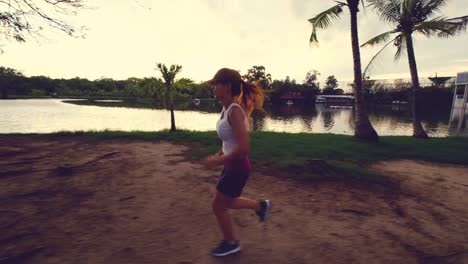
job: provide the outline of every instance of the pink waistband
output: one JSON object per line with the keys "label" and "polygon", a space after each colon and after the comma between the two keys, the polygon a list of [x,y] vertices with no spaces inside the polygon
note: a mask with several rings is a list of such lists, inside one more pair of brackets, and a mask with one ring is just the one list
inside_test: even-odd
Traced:
{"label": "pink waistband", "polygon": [[250,160],[248,157],[249,156],[245,156],[241,158],[228,160],[224,162],[224,168],[231,171],[248,171],[251,169],[251,165]]}

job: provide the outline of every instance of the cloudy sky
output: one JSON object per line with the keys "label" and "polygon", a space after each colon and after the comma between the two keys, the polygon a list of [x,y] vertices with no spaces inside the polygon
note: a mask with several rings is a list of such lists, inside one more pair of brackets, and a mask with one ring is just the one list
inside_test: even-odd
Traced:
{"label": "cloudy sky", "polygon": [[[320,81],[333,74],[341,81],[353,80],[348,11],[328,30],[319,32],[320,47],[311,47],[308,42],[312,27],[307,20],[335,3],[330,0],[142,0],[92,0],[93,9],[83,10],[76,16],[69,19],[75,25],[89,27],[86,38],[73,38],[54,32],[45,32],[44,37],[38,41],[32,40],[25,43],[3,42],[4,53],[0,55],[0,65],[17,69],[27,76],[44,75],[54,78],[67,78],[80,77],[92,79],[104,78],[125,79],[129,77],[160,76],[154,67],[157,62],[183,65],[182,76],[199,81],[208,80],[221,66],[237,69],[244,73],[253,65],[264,65],[274,79],[283,79],[288,76],[302,82],[308,70],[316,69],[321,73]],[[451,39],[428,39],[422,36],[415,36],[416,54],[420,76],[447,75],[452,76],[461,71],[468,71],[468,32]],[[393,57],[394,50],[391,46],[381,59],[378,67],[372,74],[372,78],[408,78],[409,74],[406,57],[394,64]],[[361,12],[359,18],[359,31],[361,43],[381,32],[390,29],[368,8],[365,13]],[[468,0],[451,0],[443,10],[444,16],[453,17],[468,14]],[[361,50],[363,67],[379,48],[365,48]]]}

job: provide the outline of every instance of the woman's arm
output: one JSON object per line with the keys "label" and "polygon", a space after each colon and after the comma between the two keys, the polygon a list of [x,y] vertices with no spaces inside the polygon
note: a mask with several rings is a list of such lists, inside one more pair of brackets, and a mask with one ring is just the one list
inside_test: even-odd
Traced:
{"label": "woman's arm", "polygon": [[219,156],[223,155],[223,153],[222,146],[219,151],[214,154],[215,156]]}

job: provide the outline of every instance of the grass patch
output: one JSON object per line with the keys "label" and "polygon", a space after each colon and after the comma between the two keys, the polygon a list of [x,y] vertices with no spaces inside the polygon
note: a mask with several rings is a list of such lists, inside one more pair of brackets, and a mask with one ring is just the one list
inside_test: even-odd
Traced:
{"label": "grass patch", "polygon": [[[365,181],[384,183],[388,182],[383,177],[366,169],[365,165],[383,160],[394,159],[413,159],[437,162],[468,165],[468,138],[462,137],[433,138],[426,140],[405,136],[380,136],[380,142],[372,144],[364,143],[345,135],[323,134],[259,132],[251,132],[251,158],[256,165],[286,171],[293,167],[302,167],[311,159],[323,159],[333,168],[333,173],[324,173],[320,175],[310,173],[306,170],[302,173],[295,174],[299,178],[332,178],[338,175],[349,175]],[[199,159],[215,152],[220,148],[221,142],[217,137],[216,132],[182,131],[171,133],[167,131],[151,132],[142,132],[138,131],[132,132],[110,131],[92,132],[63,132],[48,134],[54,136],[83,136],[97,140],[114,139],[135,139],[153,141],[167,141],[192,146],[186,156],[191,159]]]}

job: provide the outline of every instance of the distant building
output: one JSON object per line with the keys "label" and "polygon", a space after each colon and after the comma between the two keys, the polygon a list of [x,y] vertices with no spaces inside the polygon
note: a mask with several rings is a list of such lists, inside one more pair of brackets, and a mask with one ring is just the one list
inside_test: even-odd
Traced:
{"label": "distant building", "polygon": [[353,105],[354,103],[354,96],[350,95],[318,95],[316,98],[316,104],[325,104],[344,105]]}
{"label": "distant building", "polygon": [[456,84],[455,86],[452,107],[449,123],[449,134],[453,135],[468,134],[468,129],[467,125],[468,119],[468,72],[462,72],[457,74]]}
{"label": "distant building", "polygon": [[283,93],[280,97],[280,99],[287,100],[300,100],[304,99],[304,97],[301,92],[285,92],[287,93]]}

